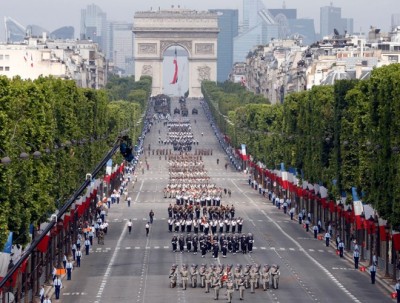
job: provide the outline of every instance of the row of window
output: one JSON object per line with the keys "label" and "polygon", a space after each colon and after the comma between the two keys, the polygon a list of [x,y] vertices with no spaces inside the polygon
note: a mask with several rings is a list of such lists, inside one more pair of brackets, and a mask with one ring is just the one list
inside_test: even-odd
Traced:
{"label": "row of window", "polygon": [[6,54],[7,55],[0,54],[0,60],[9,60],[10,59],[10,55]]}
{"label": "row of window", "polygon": [[10,71],[10,67],[8,66],[0,66],[0,72],[3,71]]}

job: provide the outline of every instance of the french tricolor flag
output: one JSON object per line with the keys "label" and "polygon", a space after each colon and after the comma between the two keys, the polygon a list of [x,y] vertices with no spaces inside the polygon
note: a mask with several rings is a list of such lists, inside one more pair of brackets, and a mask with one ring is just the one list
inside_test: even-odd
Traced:
{"label": "french tricolor flag", "polygon": [[355,217],[356,221],[356,226],[357,230],[362,229],[364,228],[363,223],[361,219],[361,215],[364,211],[364,208],[361,200],[358,195],[357,190],[357,188],[353,187],[352,187],[353,207]]}
{"label": "french tricolor flag", "polygon": [[289,175],[287,171],[285,170],[284,163],[281,163],[281,173],[282,183],[282,187],[286,190],[290,189],[289,188]]}

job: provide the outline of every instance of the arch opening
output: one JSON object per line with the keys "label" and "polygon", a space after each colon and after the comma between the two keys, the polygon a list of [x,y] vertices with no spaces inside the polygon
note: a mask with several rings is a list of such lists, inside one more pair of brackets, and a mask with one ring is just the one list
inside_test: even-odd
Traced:
{"label": "arch opening", "polygon": [[188,91],[189,87],[189,54],[187,50],[183,47],[179,45],[171,45],[164,50],[162,54],[163,62],[163,68],[162,66],[163,74],[162,76],[163,80],[163,93],[172,97],[177,97],[185,95]]}

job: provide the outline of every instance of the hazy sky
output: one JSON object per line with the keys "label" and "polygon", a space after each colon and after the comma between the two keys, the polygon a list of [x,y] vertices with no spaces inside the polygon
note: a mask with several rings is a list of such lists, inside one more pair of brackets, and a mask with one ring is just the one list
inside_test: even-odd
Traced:
{"label": "hazy sky", "polygon": [[[9,16],[16,20],[25,26],[29,24],[35,24],[43,27],[50,31],[65,25],[71,25],[75,27],[75,34],[78,38],[80,27],[80,10],[90,4],[94,3],[101,7],[107,14],[107,20],[124,21],[132,21],[134,12],[138,10],[149,10],[151,6],[153,9],[164,8],[169,8],[173,5],[191,9],[202,10],[206,10],[212,8],[231,8],[242,9],[242,0],[173,0],[173,2],[162,0],[61,0],[1,0],[1,7],[0,16],[4,21],[4,16]],[[337,0],[333,1],[327,0],[286,0],[286,8],[297,8],[299,18],[315,18],[316,32],[319,32],[319,7],[329,5],[332,1],[334,6],[342,7],[342,17],[353,17],[355,21],[354,24],[354,30],[359,32],[360,28],[364,31],[372,25],[380,28],[384,31],[388,31],[391,23],[391,14],[396,13],[400,13],[400,0],[381,0],[377,1],[359,0]],[[284,1],[280,0],[263,0],[267,8],[281,8]],[[0,40],[4,42],[4,22],[0,22]]]}

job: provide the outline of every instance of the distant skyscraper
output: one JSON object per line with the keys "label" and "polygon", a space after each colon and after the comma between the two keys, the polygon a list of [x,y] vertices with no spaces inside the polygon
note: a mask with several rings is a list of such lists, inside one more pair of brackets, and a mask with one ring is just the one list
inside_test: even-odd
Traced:
{"label": "distant skyscraper", "polygon": [[392,14],[391,19],[391,24],[392,30],[399,26],[400,26],[400,14]]}
{"label": "distant skyscraper", "polygon": [[40,26],[36,25],[28,25],[27,28],[27,32],[30,37],[33,37],[38,38],[42,37],[45,32],[46,36],[48,36],[49,32],[49,31]]}
{"label": "distant skyscraper", "polygon": [[335,7],[331,5],[331,6],[320,7],[320,34],[322,38],[325,36],[329,36],[333,35],[335,29],[337,29],[342,36],[345,31],[350,34],[354,33],[353,32],[353,19],[347,18],[342,18],[341,13],[341,8]]}
{"label": "distant skyscraper", "polygon": [[109,38],[108,40],[110,45],[108,49],[109,53],[109,58],[113,61],[115,68],[116,66],[122,75],[133,75],[134,71],[133,48],[133,31],[132,33],[133,24],[125,22],[110,22],[109,27]]}
{"label": "distant skyscraper", "polygon": [[9,43],[19,42],[23,42],[26,36],[26,28],[19,23],[13,19],[9,17],[5,17],[4,20],[5,24],[6,36],[6,42]]}
{"label": "distant skyscraper", "polygon": [[261,19],[258,14],[258,12],[265,8],[265,7],[261,0],[243,0],[243,31],[246,31],[256,26],[261,23]]}
{"label": "distant skyscraper", "polygon": [[209,11],[218,13],[218,24],[220,31],[218,35],[218,42],[217,81],[219,82],[223,82],[227,80],[232,69],[233,63],[234,39],[238,34],[239,19],[239,15],[238,10],[232,10],[226,9],[220,10],[217,9]]}
{"label": "distant skyscraper", "polygon": [[107,20],[106,15],[96,4],[92,4],[81,10],[81,26],[80,37],[82,40],[87,39],[91,40],[99,45],[100,49],[106,56],[108,59],[109,55],[107,52]]}
{"label": "distant skyscraper", "polygon": [[50,33],[50,36],[48,36],[52,39],[74,39],[74,27],[70,26],[65,26],[60,28],[59,28]]}

